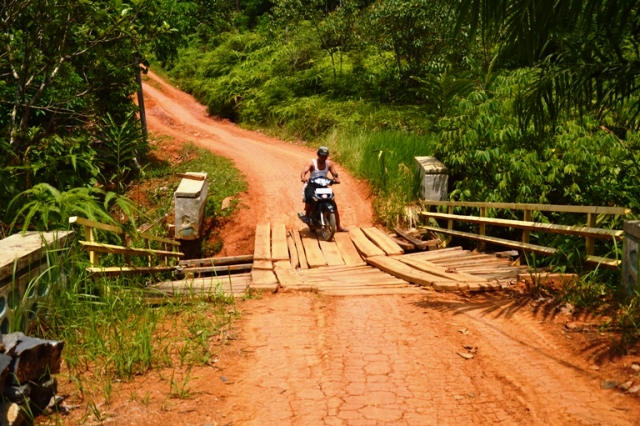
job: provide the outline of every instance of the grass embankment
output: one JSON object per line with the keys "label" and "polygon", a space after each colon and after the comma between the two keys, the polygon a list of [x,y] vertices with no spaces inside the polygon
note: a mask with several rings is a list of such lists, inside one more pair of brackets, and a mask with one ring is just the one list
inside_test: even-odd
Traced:
{"label": "grass embankment", "polygon": [[[63,356],[63,389],[71,394],[66,405],[78,405],[85,418],[103,421],[108,415],[112,398],[117,394],[118,382],[131,380],[152,370],[162,370],[166,383],[165,399],[190,397],[190,369],[211,364],[227,340],[233,320],[238,316],[236,301],[215,287],[216,279],[212,279],[214,291],[204,297],[178,296],[157,305],[150,305],[145,287],[152,277],[88,277],[84,270],[88,265],[87,256],[79,250],[66,249],[49,253],[50,270],[29,285],[50,287],[49,293],[38,300],[39,314],[30,322],[29,329],[35,335],[65,341]],[[230,214],[234,206],[224,211],[220,209],[221,200],[246,189],[244,178],[227,159],[216,156],[191,144],[187,144],[175,153],[176,157],[153,161],[145,170],[145,177],[134,185],[131,193],[139,193],[141,222],[156,223],[171,211],[173,193],[180,181],[172,174],[188,171],[206,171],[209,175],[209,197],[204,214],[215,224],[221,218]],[[159,397],[139,389],[136,394],[144,405]],[[165,150],[166,139],[157,141],[158,149]],[[164,235],[157,224],[150,232]],[[112,258],[105,261],[118,261]]]}

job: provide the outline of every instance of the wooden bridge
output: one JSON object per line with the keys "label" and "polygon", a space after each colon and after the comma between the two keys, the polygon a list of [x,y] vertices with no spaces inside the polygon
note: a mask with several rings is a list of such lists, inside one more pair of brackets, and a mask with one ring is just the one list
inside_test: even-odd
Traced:
{"label": "wooden bridge", "polygon": [[[337,233],[331,242],[323,241],[307,229],[297,229],[287,230],[283,224],[261,224],[256,227],[255,248],[253,255],[179,262],[184,266],[182,272],[188,278],[178,281],[164,282],[150,287],[155,291],[170,295],[212,293],[218,291],[235,294],[241,294],[250,289],[273,291],[288,289],[312,291],[327,295],[342,295],[416,294],[424,292],[425,287],[441,291],[493,291],[502,289],[508,282],[516,280],[518,275],[527,272],[527,266],[515,266],[509,258],[500,258],[495,255],[476,253],[456,247],[405,254],[403,249],[386,233],[375,227],[353,228],[347,233]],[[213,277],[197,277],[205,273],[215,273]],[[243,269],[251,271],[243,273],[235,273]]]}

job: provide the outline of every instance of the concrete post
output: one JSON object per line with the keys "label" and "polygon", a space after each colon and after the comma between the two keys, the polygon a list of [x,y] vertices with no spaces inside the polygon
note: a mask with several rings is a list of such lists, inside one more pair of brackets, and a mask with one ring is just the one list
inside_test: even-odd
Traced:
{"label": "concrete post", "polygon": [[420,191],[420,198],[424,200],[439,201],[446,201],[448,197],[448,176],[449,172],[445,165],[433,157],[426,156],[414,157],[420,169],[420,178],[421,182]]}
{"label": "concrete post", "polygon": [[186,175],[194,176],[195,179],[183,178],[178,188],[174,193],[175,201],[175,238],[178,240],[194,240],[201,237],[201,231],[204,220],[204,208],[206,203],[208,183],[207,177],[207,173],[201,173],[187,172]]}

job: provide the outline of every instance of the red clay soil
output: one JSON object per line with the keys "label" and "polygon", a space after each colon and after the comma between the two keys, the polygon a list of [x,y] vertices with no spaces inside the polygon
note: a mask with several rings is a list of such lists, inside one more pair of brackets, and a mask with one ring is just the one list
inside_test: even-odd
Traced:
{"label": "red clay soil", "polygon": [[[612,338],[594,328],[585,333],[578,327],[562,327],[577,320],[568,313],[548,311],[539,302],[512,293],[470,297],[429,292],[424,295],[331,297],[312,293],[277,293],[238,303],[243,317],[236,325],[236,337],[212,365],[192,369],[186,398],[170,397],[171,370],[152,372],[129,383],[118,384],[112,404],[101,408],[108,416],[105,422],[122,425],[156,424],[175,425],[476,425],[492,424],[515,425],[636,425],[640,423],[639,399],[607,384],[606,379],[640,384],[638,372],[631,367],[640,357],[632,355],[610,359]],[[178,141],[190,140],[230,159],[246,174],[250,186],[241,211],[224,231],[226,255],[252,253],[255,223],[269,221],[297,225],[296,210],[300,208],[299,172],[314,150],[282,142],[208,118],[204,108],[189,96],[161,82],[152,73],[153,87],[145,84],[150,128],[153,133],[170,135]],[[345,225],[369,225],[373,217],[367,187],[340,171],[345,183],[338,188]],[[65,419],[68,424],[80,423],[81,408]],[[179,382],[186,371],[178,369],[174,382]]]}
{"label": "red clay soil", "polygon": [[[300,223],[296,213],[303,209],[300,176],[300,172],[306,163],[316,156],[315,149],[281,141],[256,132],[244,130],[228,122],[214,120],[206,113],[206,108],[189,95],[169,85],[150,72],[151,82],[144,85],[148,125],[151,132],[171,136],[179,143],[190,141],[215,153],[233,160],[237,168],[245,174],[249,188],[248,193],[243,195],[240,211],[226,224],[220,235],[224,243],[221,256],[248,254],[253,252],[255,227],[259,223],[284,223],[288,228],[297,227]],[[337,165],[342,184],[334,186],[343,226],[358,225],[371,225],[373,214],[370,197],[371,193],[367,184],[353,178]]]}

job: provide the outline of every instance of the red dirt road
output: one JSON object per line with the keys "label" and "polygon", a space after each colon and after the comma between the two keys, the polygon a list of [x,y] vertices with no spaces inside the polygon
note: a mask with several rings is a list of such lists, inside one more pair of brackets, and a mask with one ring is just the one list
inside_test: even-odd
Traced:
{"label": "red dirt road", "polygon": [[[571,335],[562,331],[562,324],[573,318],[559,314],[540,314],[527,298],[523,303],[504,295],[468,298],[431,292],[421,296],[328,297],[308,293],[267,295],[240,303],[244,318],[238,323],[238,338],[221,354],[215,368],[198,368],[196,399],[147,404],[128,403],[126,413],[115,409],[111,419],[120,424],[311,425],[447,425],[521,424],[629,425],[640,424],[639,400],[616,389],[602,390],[599,385],[613,373],[615,379],[640,381],[636,371],[595,367],[612,342],[598,333]],[[313,156],[313,150],[270,138],[207,118],[206,110],[189,96],[169,86],[152,75],[153,83],[145,85],[150,129],[157,134],[167,134],[179,141],[191,141],[234,160],[238,168],[246,174],[250,186],[243,208],[225,230],[225,254],[247,254],[253,250],[253,233],[257,222],[275,221],[297,226],[295,212],[301,208],[299,173],[305,162]],[[341,171],[344,184],[337,189],[345,225],[369,225],[373,219],[367,188]],[[627,356],[618,362],[627,366],[638,357]],[[469,346],[475,354],[471,360],[458,355],[471,353],[463,345]]]}
{"label": "red dirt road", "polygon": [[[284,223],[289,228],[299,226],[297,212],[303,209],[300,176],[300,172],[309,159],[315,158],[315,149],[284,142],[255,132],[246,131],[230,123],[217,121],[209,117],[204,107],[187,94],[169,85],[150,72],[151,82],[144,84],[149,131],[159,135],[163,134],[171,136],[180,142],[190,141],[215,153],[233,160],[237,168],[245,174],[249,185],[248,193],[242,198],[242,207],[222,232],[221,236],[224,241],[222,255],[234,255],[249,254],[253,252],[253,240],[256,224],[265,222]],[[337,168],[341,178],[341,185],[334,186],[343,226],[371,224],[373,214],[368,185],[353,178],[338,166]]]}

